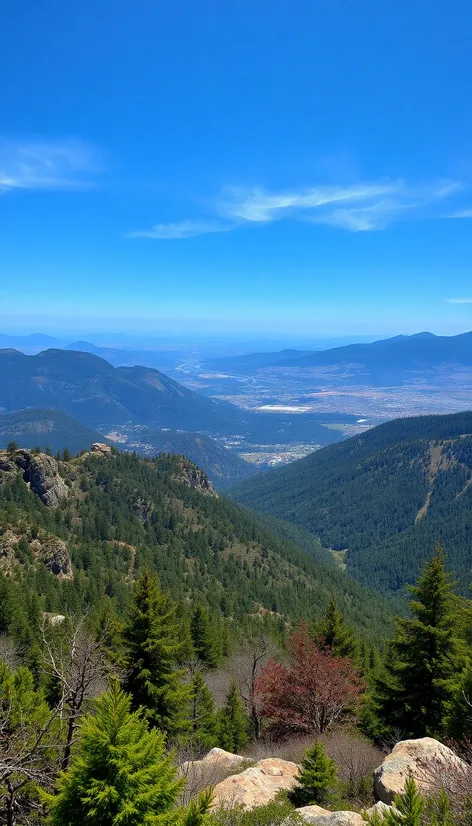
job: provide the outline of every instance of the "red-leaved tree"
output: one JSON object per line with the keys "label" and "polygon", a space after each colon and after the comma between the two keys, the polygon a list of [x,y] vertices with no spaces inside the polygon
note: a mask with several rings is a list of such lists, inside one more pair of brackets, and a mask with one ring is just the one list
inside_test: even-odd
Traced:
{"label": "red-leaved tree", "polygon": [[336,657],[327,650],[321,650],[310,636],[308,626],[302,623],[290,638],[287,665],[270,659],[257,679],[255,688],[264,718],[269,718],[283,733],[323,733],[327,728],[340,721],[355,704],[364,687],[349,659]]}

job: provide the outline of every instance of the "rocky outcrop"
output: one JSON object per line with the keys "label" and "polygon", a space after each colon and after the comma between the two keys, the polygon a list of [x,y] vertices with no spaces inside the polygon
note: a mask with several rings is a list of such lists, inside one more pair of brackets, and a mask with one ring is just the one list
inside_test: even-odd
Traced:
{"label": "rocky outcrop", "polygon": [[106,456],[111,454],[112,448],[110,445],[103,443],[97,443],[92,444],[91,448],[91,452],[99,455]]}
{"label": "rocky outcrop", "polygon": [[369,818],[377,814],[382,820],[387,812],[391,811],[395,808],[381,801],[377,801],[374,805],[365,810],[365,813]]}
{"label": "rocky outcrop", "polygon": [[61,580],[65,580],[72,579],[73,575],[71,560],[67,546],[65,542],[57,538],[53,538],[42,544],[41,550],[38,556],[39,559],[46,567],[50,571]]}
{"label": "rocky outcrop", "polygon": [[186,777],[191,771],[193,775],[198,774],[204,777],[212,774],[211,770],[213,767],[219,771],[216,775],[219,780],[227,774],[242,764],[247,763],[247,758],[236,754],[231,753],[219,748],[214,747],[206,756],[199,760],[184,762],[180,767],[181,773]]}
{"label": "rocky outcrop", "polygon": [[409,776],[413,777],[418,787],[424,792],[434,789],[439,780],[441,774],[457,771],[465,772],[467,768],[465,763],[450,749],[435,739],[427,737],[419,739],[400,741],[374,773],[374,786],[376,795],[381,802],[388,804],[393,803],[395,795],[403,792],[406,780]]}
{"label": "rocky outcrop", "polygon": [[217,496],[213,486],[204,472],[200,470],[197,466],[184,457],[179,457],[179,471],[173,474],[173,479],[190,487],[196,489],[202,493],[208,495]]}
{"label": "rocky outcrop", "polygon": [[260,761],[252,767],[246,769],[238,774],[230,776],[214,787],[214,794],[213,807],[226,807],[241,806],[248,810],[265,805],[272,801],[280,790],[291,790],[295,784],[295,780],[299,767],[294,763],[276,758],[269,758]]}
{"label": "rocky outcrop", "polygon": [[15,452],[14,461],[22,472],[24,481],[28,483],[32,491],[37,494],[45,505],[51,507],[57,506],[60,502],[68,496],[68,489],[58,470],[58,464],[53,457],[41,453],[35,454],[28,450],[21,449]]}
{"label": "rocky outcrop", "polygon": [[243,757],[243,756],[231,753],[220,748],[214,747],[200,762],[208,764],[212,764],[227,768],[233,768],[247,761],[247,758]]}
{"label": "rocky outcrop", "polygon": [[314,824],[318,822],[320,817],[329,816],[331,812],[318,805],[313,804],[296,809],[298,815],[308,824]]}

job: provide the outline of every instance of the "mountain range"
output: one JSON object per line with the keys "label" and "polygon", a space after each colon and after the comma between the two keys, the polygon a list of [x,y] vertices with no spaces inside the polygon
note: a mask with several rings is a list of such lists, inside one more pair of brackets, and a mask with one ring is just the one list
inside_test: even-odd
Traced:
{"label": "mountain range", "polygon": [[467,594],[472,580],[472,411],[459,414],[413,417],[386,423],[338,444],[330,445],[288,466],[259,475],[235,488],[231,493],[235,500],[268,514],[287,520],[309,531],[356,577],[380,591],[392,593],[402,591],[405,585],[415,581],[425,560],[430,557],[436,543],[440,540],[463,594]]}
{"label": "mountain range", "polygon": [[215,359],[206,362],[205,367],[209,369],[228,372],[244,373],[271,368],[326,368],[342,371],[345,382],[387,384],[405,381],[434,370],[452,365],[472,368],[472,332],[451,336],[436,336],[431,333],[425,332],[410,336],[399,336],[370,343],[353,344],[326,350],[309,352],[293,350],[287,350],[276,353],[264,353]]}
{"label": "mountain range", "polygon": [[160,428],[213,431],[230,430],[239,417],[237,409],[227,403],[208,399],[188,389],[156,370],[139,366],[115,368],[104,359],[88,353],[50,349],[35,355],[27,355],[14,350],[0,350],[0,410],[7,412],[31,407],[42,408],[54,408],[65,411],[84,424],[100,429],[103,424],[110,426],[131,423]]}

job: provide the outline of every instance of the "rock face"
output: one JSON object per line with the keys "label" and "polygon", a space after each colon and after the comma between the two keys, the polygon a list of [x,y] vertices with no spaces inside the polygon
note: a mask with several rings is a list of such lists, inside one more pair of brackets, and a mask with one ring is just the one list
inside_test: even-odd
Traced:
{"label": "rock face", "polygon": [[184,762],[180,768],[183,775],[188,776],[190,772],[200,775],[203,777],[208,776],[211,778],[213,773],[210,769],[214,768],[218,771],[214,772],[219,781],[226,773],[236,768],[243,763],[247,762],[247,758],[231,753],[219,748],[215,747],[201,760],[189,761]]}
{"label": "rock face", "polygon": [[48,570],[50,571],[61,580],[72,579],[73,575],[71,560],[67,546],[62,540],[55,538],[43,544],[39,557]]}
{"label": "rock face", "polygon": [[194,488],[205,494],[210,495],[217,496],[213,486],[204,472],[200,470],[197,466],[184,457],[179,458],[179,472],[172,477],[178,482],[186,484],[189,487]]}
{"label": "rock face", "polygon": [[254,766],[247,769],[236,775],[232,775],[216,785],[214,789],[214,799],[213,808],[223,806],[227,808],[240,805],[247,809],[251,809],[265,805],[272,801],[280,790],[291,790],[295,784],[295,779],[299,767],[294,763],[275,758],[269,758],[260,761]]}
{"label": "rock face", "polygon": [[390,806],[385,803],[381,801],[377,801],[374,805],[365,810],[365,814],[370,817],[376,814],[382,819],[387,812],[395,810],[393,806]]}
{"label": "rock face", "polygon": [[112,449],[110,445],[105,444],[96,442],[92,444],[91,448],[91,452],[101,455],[109,455]]}
{"label": "rock face", "polygon": [[247,761],[246,757],[228,752],[220,748],[215,747],[199,762],[218,765],[224,768],[233,768]]}
{"label": "rock face", "polygon": [[15,455],[15,463],[22,470],[24,481],[29,483],[31,490],[38,495],[44,504],[51,507],[57,506],[60,502],[68,496],[68,489],[58,471],[58,465],[55,459],[45,454],[33,454],[29,450],[19,449]]}
{"label": "rock face", "polygon": [[376,794],[380,801],[387,804],[393,803],[395,795],[403,792],[406,779],[411,775],[421,790],[426,792],[434,787],[440,773],[455,770],[467,771],[466,764],[450,749],[433,738],[426,737],[420,739],[400,741],[374,773],[374,786]]}
{"label": "rock face", "polygon": [[297,809],[297,814],[300,815],[307,824],[314,824],[318,822],[320,817],[330,816],[331,812],[317,805],[309,805]]}

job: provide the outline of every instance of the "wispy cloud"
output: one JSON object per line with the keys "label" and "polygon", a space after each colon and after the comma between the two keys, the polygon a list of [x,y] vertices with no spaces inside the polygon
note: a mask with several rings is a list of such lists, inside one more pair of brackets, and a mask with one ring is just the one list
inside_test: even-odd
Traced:
{"label": "wispy cloud", "polygon": [[0,140],[0,192],[6,193],[15,190],[68,190],[86,187],[93,185],[95,175],[102,170],[100,159],[96,150],[74,137],[60,140],[10,141]]}
{"label": "wispy cloud", "polygon": [[464,210],[459,210],[455,212],[449,214],[447,217],[454,218],[459,218],[459,219],[463,218],[467,219],[468,218],[472,218],[472,209],[466,209]]}
{"label": "wispy cloud", "polygon": [[410,184],[401,179],[391,180],[369,181],[350,185],[323,185],[294,190],[272,192],[256,187],[248,189],[226,187],[213,201],[212,208],[219,220],[197,220],[185,221],[175,224],[158,224],[149,230],[131,232],[129,237],[143,237],[163,239],[185,238],[206,233],[226,231],[249,225],[264,225],[283,220],[294,220],[328,225],[353,232],[382,230],[396,221],[439,217],[438,211],[442,203],[463,188],[463,184],[457,181],[441,180],[418,184]]}
{"label": "wispy cloud", "polygon": [[148,230],[143,230],[133,231],[127,234],[127,237],[132,238],[169,239],[180,239],[198,236],[203,234],[227,231],[233,229],[234,226],[215,221],[195,220],[185,220],[180,222],[164,224],[157,224]]}
{"label": "wispy cloud", "polygon": [[453,304],[472,304],[472,297],[464,297],[462,298],[449,298],[448,297],[447,302]]}

